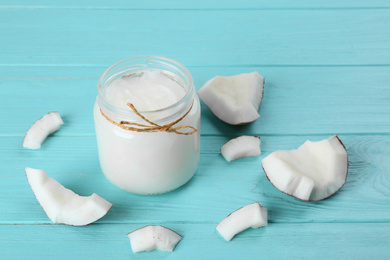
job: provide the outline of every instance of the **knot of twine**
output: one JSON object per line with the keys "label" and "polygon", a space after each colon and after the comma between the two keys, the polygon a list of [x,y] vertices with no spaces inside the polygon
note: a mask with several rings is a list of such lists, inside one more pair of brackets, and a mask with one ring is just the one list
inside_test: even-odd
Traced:
{"label": "knot of twine", "polygon": [[[176,127],[172,127],[186,117],[191,110],[193,105],[193,103],[187,112],[181,117],[175,121],[165,125],[159,125],[149,120],[139,113],[132,103],[127,103],[127,107],[128,106],[141,118],[145,121],[151,125],[147,125],[141,124],[125,121],[121,121],[118,123],[113,120],[103,113],[104,112],[100,109],[101,114],[110,122],[115,125],[125,130],[140,132],[167,132],[179,134],[184,135],[191,135],[197,132],[197,129],[191,126],[187,125],[180,126]],[[193,130],[193,131],[187,133],[177,131],[185,128],[189,128]],[[128,125],[138,126],[143,128],[132,127]]]}

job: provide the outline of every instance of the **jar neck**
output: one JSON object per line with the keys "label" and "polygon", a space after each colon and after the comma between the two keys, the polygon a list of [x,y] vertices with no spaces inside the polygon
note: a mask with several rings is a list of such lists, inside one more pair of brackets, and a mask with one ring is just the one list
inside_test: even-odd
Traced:
{"label": "jar neck", "polygon": [[190,109],[196,95],[192,77],[188,70],[184,66],[177,62],[167,58],[156,56],[138,56],[125,59],[114,64],[108,68],[106,70],[100,77],[98,85],[98,91],[97,104],[104,114],[116,122],[123,121],[127,121],[135,123],[145,123],[143,119],[132,110],[130,108],[126,109],[113,105],[105,96],[105,90],[113,80],[120,78],[118,77],[128,76],[138,72],[141,70],[158,70],[163,74],[176,82],[182,87],[185,92],[185,95],[175,103],[167,107],[161,109],[149,111],[138,111],[141,115],[157,124],[163,124],[167,122],[171,122],[180,117]]}

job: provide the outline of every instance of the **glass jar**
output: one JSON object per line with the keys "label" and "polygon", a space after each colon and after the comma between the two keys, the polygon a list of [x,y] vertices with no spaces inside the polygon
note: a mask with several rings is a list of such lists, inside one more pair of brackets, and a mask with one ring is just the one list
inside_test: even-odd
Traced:
{"label": "glass jar", "polygon": [[[118,187],[129,192],[139,194],[156,194],[168,192],[181,186],[192,178],[198,168],[200,153],[200,105],[191,74],[184,66],[173,60],[164,57],[154,56],[137,56],[122,60],[112,65],[104,71],[99,80],[97,88],[98,94],[94,108],[94,118],[100,165],[104,174],[109,181]],[[110,103],[105,96],[104,90],[111,82],[119,77],[127,77],[131,76],[142,77],[140,71],[149,69],[158,70],[164,75],[175,81],[185,90],[185,96],[174,104],[162,109],[151,111],[138,111],[139,114],[129,108],[125,109]],[[171,129],[163,128],[152,132],[148,131],[142,132],[125,129],[119,124],[123,121],[139,124],[148,124],[140,115],[161,127],[180,119]],[[193,131],[190,127],[196,128],[196,133],[188,134]],[[171,130],[176,127],[180,127],[175,131]]]}

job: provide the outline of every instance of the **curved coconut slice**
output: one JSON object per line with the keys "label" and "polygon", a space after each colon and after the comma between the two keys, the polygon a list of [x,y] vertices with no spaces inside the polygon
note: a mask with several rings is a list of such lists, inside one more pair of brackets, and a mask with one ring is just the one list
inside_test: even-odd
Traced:
{"label": "curved coconut slice", "polygon": [[234,125],[250,123],[261,117],[258,112],[263,96],[264,78],[256,72],[241,74],[233,76],[216,76],[205,83],[198,91],[198,95],[203,101],[218,118],[226,123]]}
{"label": "curved coconut slice", "polygon": [[66,188],[52,178],[48,177],[44,170],[29,168],[25,168],[26,176],[34,194],[49,218],[55,223],[60,223],[75,226],[80,226],[87,225],[103,217],[111,208],[112,204],[107,201],[96,194],[95,193],[88,197],[83,197]]}
{"label": "curved coconut slice", "polygon": [[220,151],[223,156],[228,162],[241,158],[253,156],[257,156],[261,154],[260,145],[260,137],[254,136],[245,136],[245,135],[230,140],[222,146]]}
{"label": "curved coconut slice", "polygon": [[318,201],[329,197],[339,190],[343,186],[346,181],[348,170],[348,157],[346,149],[340,139],[335,135],[328,139],[315,142],[307,141],[296,150],[286,151],[275,151],[262,160],[262,166],[270,182],[279,190],[287,194],[302,200]]}
{"label": "curved coconut slice", "polygon": [[162,226],[149,225],[131,232],[127,236],[129,237],[131,246],[133,253],[144,251],[151,251],[155,250],[172,252],[176,245],[181,240],[182,236],[172,230]]}
{"label": "curved coconut slice", "polygon": [[49,135],[54,132],[58,130],[63,123],[63,122],[58,112],[49,112],[41,118],[36,121],[30,128],[27,132],[23,141],[23,147],[30,149],[39,149],[44,141],[47,137]]}
{"label": "curved coconut slice", "polygon": [[254,228],[258,228],[263,226],[267,226],[268,223],[267,218],[267,208],[263,207],[257,202],[250,204],[245,206],[231,213],[216,226],[216,230],[222,235],[225,240],[229,241],[237,234],[251,227]]}

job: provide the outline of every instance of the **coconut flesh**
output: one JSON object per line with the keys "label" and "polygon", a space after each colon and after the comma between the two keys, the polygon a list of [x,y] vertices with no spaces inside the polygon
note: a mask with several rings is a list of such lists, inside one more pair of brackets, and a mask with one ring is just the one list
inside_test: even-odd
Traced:
{"label": "coconut flesh", "polygon": [[251,227],[256,229],[263,226],[267,226],[268,223],[267,218],[267,209],[259,204],[260,203],[256,202],[245,206],[231,213],[216,226],[216,230],[220,233],[225,240],[229,241],[237,234]]}
{"label": "coconut flesh", "polygon": [[58,130],[63,123],[63,122],[58,112],[49,112],[35,122],[30,128],[27,132],[23,141],[23,147],[30,149],[40,149],[41,145],[50,134]]}
{"label": "coconut flesh", "polygon": [[60,223],[75,226],[82,226],[87,225],[103,217],[111,208],[112,204],[107,201],[96,194],[95,193],[88,197],[81,196],[66,188],[55,180],[47,176],[46,172],[44,170],[29,168],[25,168],[27,178],[32,190],[38,201],[46,213],[53,223]]}
{"label": "coconut flesh", "polygon": [[275,151],[262,160],[262,166],[270,182],[279,190],[287,194],[302,200],[317,201],[330,197],[342,187],[346,181],[348,170],[348,157],[346,149],[340,139],[335,135],[328,139],[314,142],[307,141],[296,150],[286,151]]}
{"label": "coconut flesh", "polygon": [[222,146],[220,151],[223,156],[228,162],[241,158],[253,156],[258,156],[261,154],[260,145],[260,137],[254,136],[245,136],[245,135],[230,140]]}
{"label": "coconut flesh", "polygon": [[156,250],[163,251],[172,252],[176,245],[181,240],[182,236],[170,229],[162,226],[149,225],[142,228],[136,230],[126,235],[129,237],[131,246],[133,253],[145,251],[151,251]]}
{"label": "coconut flesh", "polygon": [[198,91],[199,96],[215,115],[217,117],[221,120],[229,124],[236,125],[249,123],[254,121],[260,117],[258,112],[263,96],[264,78],[257,72],[253,72],[230,76],[216,76],[205,83]]}

